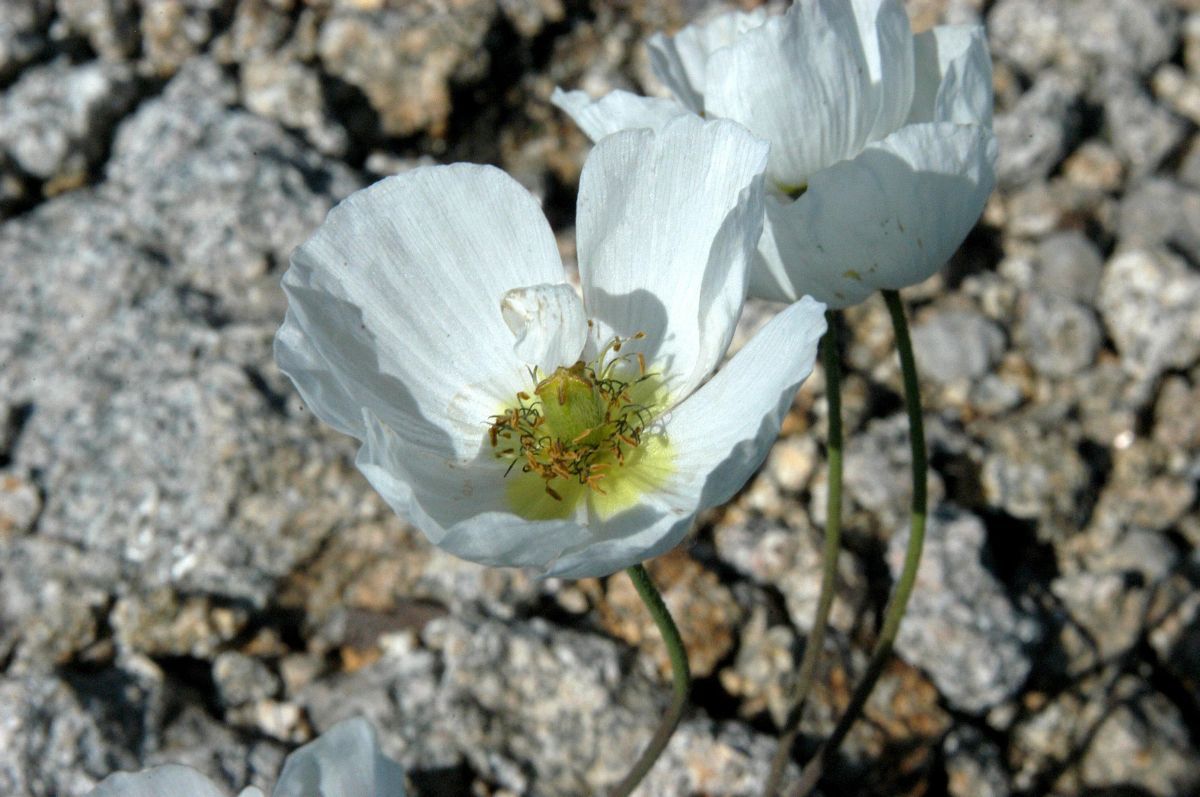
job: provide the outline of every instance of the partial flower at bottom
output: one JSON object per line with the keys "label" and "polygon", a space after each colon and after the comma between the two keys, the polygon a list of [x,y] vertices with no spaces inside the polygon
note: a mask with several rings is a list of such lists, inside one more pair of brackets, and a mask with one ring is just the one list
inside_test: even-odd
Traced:
{"label": "partial flower at bottom", "polygon": [[595,141],[616,130],[659,126],[685,113],[732,119],[771,142],[765,229],[750,287],[751,295],[790,301],[807,294],[838,308],[855,304],[879,289],[898,289],[920,282],[944,265],[977,221],[993,186],[996,143],[992,130],[992,69],[983,27],[940,26],[914,36],[901,0],[796,0],[783,15],[771,16],[762,10],[730,13],[684,29],[671,38],[656,33],[648,42],[653,70],[675,98],[642,97],[617,90],[594,102],[583,92],[557,90],[552,98]]}
{"label": "partial flower at bottom", "polygon": [[768,146],[734,123],[689,117],[666,124],[660,131],[627,131],[596,146],[581,173],[576,229],[582,299],[567,282],[553,233],[533,197],[499,169],[470,165],[423,167],[379,182],[342,202],[310,240],[297,249],[283,281],[290,308],[276,339],[276,358],[316,416],[362,442],[356,464],[396,512],[419,527],[433,543],[465,559],[492,565],[527,566],[565,577],[602,576],[664,552],[682,540],[698,511],[728,500],[757,469],[774,439],[796,389],[811,371],[817,341],[824,331],[823,306],[813,300],[797,304],[777,317],[718,372],[743,304],[748,270],[761,229]]}
{"label": "partial flower at bottom", "polygon": [[[276,785],[271,793],[272,797],[405,797],[404,776],[399,764],[383,755],[379,750],[373,727],[364,719],[351,719],[340,723],[313,741],[301,747],[288,756]],[[88,797],[226,797],[225,792],[196,770],[180,765],[165,765],[134,773],[120,773],[109,776],[90,793]],[[262,791],[254,787],[248,787],[239,792],[238,797],[263,797]]]}

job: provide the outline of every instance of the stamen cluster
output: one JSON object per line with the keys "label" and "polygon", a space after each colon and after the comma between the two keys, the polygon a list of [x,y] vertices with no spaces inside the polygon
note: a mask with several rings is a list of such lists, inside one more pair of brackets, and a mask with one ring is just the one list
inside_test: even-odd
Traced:
{"label": "stamen cluster", "polygon": [[[504,413],[491,416],[488,434],[497,459],[511,458],[506,477],[519,462],[522,473],[532,473],[543,479],[546,493],[559,502],[564,498],[554,486],[556,480],[580,484],[600,494],[607,494],[602,484],[614,466],[623,466],[631,450],[641,445],[645,428],[654,419],[650,408],[634,399],[635,388],[654,375],[646,373],[645,359],[641,353],[613,357],[604,363],[609,353],[618,354],[624,341],[617,336],[590,365],[580,361],[569,367],[560,367],[548,377],[537,380],[538,371],[530,374],[537,381],[532,393],[518,392],[516,405]],[[618,377],[619,365],[636,363],[637,377],[627,381]],[[645,333],[639,333],[629,340],[642,339]]]}

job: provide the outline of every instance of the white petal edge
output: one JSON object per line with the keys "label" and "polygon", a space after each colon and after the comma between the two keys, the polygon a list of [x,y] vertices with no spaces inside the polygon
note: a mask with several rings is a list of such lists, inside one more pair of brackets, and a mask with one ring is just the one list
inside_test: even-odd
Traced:
{"label": "white petal edge", "polygon": [[909,122],[947,121],[962,124],[977,124],[991,128],[993,116],[993,93],[992,66],[985,30],[982,26],[939,26],[917,35],[915,41],[916,84]]}
{"label": "white petal edge", "polygon": [[181,765],[165,765],[134,773],[117,773],[109,776],[102,781],[89,793],[88,797],[165,797],[172,795],[191,797],[228,797],[225,793],[206,777],[195,770]]}
{"label": "white petal edge", "polygon": [[686,108],[698,114],[705,112],[704,96],[707,79],[707,63],[713,52],[734,42],[739,35],[764,23],[767,18],[766,9],[758,8],[748,12],[736,11],[719,15],[707,21],[687,26],[671,37],[657,32],[647,40],[652,70]]}
{"label": "white petal edge", "polygon": [[500,314],[500,300],[509,288],[562,281],[563,271],[555,239],[535,199],[511,178],[493,167],[460,164],[419,168],[381,181],[354,194],[335,207],[315,234],[296,250],[282,284],[289,300],[289,316],[281,343],[281,368],[300,384],[313,411],[324,420],[361,438],[365,429],[353,426],[347,399],[369,409],[391,427],[414,427],[409,436],[427,446],[447,444],[459,457],[474,456],[481,435],[479,424],[526,383],[525,367],[512,351],[512,335]]}
{"label": "white petal edge", "polygon": [[581,355],[587,335],[587,324],[581,300],[571,285],[561,283],[556,285],[541,285],[512,289],[503,296],[501,303],[501,314],[514,336],[514,353],[524,362],[537,367],[547,374],[553,373],[557,367],[574,364]]}
{"label": "white petal edge", "polygon": [[714,377],[673,411],[665,422],[666,434],[676,453],[677,474],[665,490],[667,503],[674,508],[694,512],[719,505],[730,499],[756,472],[778,436],[781,424],[799,387],[812,371],[819,341],[826,330],[825,305],[807,297],[785,308],[749,341]]}
{"label": "white petal edge", "polygon": [[869,140],[879,117],[875,90],[853,7],[845,0],[809,0],[792,4],[786,13],[742,34],[730,45],[713,52],[708,65],[705,104],[708,115],[733,119],[772,143],[768,175],[776,185],[787,187],[804,185],[811,175],[831,164],[856,155]]}
{"label": "white petal edge", "polygon": [[619,90],[613,91],[595,101],[583,91],[565,91],[556,87],[551,96],[551,102],[569,115],[586,135],[594,142],[621,130],[646,128],[658,131],[672,119],[691,113],[688,109],[673,100],[641,96]]}
{"label": "white petal edge", "polygon": [[762,225],[762,175],[769,146],[729,120],[707,122],[690,115],[672,121],[660,132],[628,131],[605,138],[592,151],[581,176],[577,217],[577,243],[584,303],[600,345],[614,334],[626,339],[642,331],[648,336],[637,344],[654,370],[662,374],[672,400],[681,400],[713,370],[728,347],[745,295],[746,278]]}
{"label": "white petal edge", "polygon": [[939,123],[909,125],[855,157],[816,174],[804,195],[788,205],[772,199],[767,202],[768,231],[762,238],[758,271],[751,286],[758,297],[792,299],[808,294],[835,308],[853,305],[878,289],[899,289],[925,280],[949,259],[979,218],[994,185],[995,139],[991,131],[979,126]]}
{"label": "white petal edge", "polygon": [[340,722],[311,742],[299,748],[288,756],[273,793],[273,797],[405,797],[404,773],[399,764],[380,753],[374,728],[364,719],[354,718]]}

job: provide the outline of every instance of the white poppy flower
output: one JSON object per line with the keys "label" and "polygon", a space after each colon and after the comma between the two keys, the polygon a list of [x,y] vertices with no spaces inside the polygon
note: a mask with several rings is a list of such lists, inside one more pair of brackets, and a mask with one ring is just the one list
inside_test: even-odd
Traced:
{"label": "white poppy flower", "polygon": [[[341,722],[313,741],[301,747],[288,756],[273,792],[273,797],[405,797],[404,777],[400,765],[380,753],[373,727],[365,720],[358,718]],[[136,773],[120,773],[109,776],[90,793],[89,797],[225,797],[225,793],[202,774],[188,767],[176,765],[164,765]],[[262,791],[255,787],[246,787],[237,797],[263,797]]]}
{"label": "white poppy flower", "polygon": [[662,127],[613,135],[594,149],[582,172],[577,211],[577,246],[583,299],[568,285],[552,231],[533,196],[493,167],[461,164],[420,168],[381,181],[341,202],[310,240],[297,249],[282,283],[289,299],[288,315],[276,338],[276,360],[320,419],[363,442],[356,464],[396,512],[422,530],[433,543],[465,559],[487,564],[537,567],[566,578],[604,575],[662,553],[680,542],[698,511],[728,500],[762,462],[799,383],[809,374],[824,325],[821,305],[808,301],[779,316],[710,380],[728,346],[743,303],[748,270],[762,226],[763,178],[769,146],[730,121],[704,122],[693,115]]}
{"label": "white poppy flower", "polygon": [[947,261],[976,222],[994,185],[995,138],[992,133],[991,65],[983,27],[941,26],[915,36],[899,0],[797,0],[785,14],[771,17],[762,11],[726,14],[708,23],[687,27],[672,38],[657,34],[648,41],[654,71],[676,99],[645,98],[618,90],[594,102],[582,92],[557,90],[552,98],[594,141],[621,128],[659,127],[669,119],[692,113],[734,119],[771,143],[765,230],[749,291],[756,296],[790,301],[807,294],[838,308],[857,303],[877,289],[897,289],[924,280]]}

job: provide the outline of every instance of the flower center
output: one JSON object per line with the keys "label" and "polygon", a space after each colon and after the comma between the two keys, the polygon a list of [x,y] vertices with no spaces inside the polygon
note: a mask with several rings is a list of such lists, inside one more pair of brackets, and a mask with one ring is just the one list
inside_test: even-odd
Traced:
{"label": "flower center", "polygon": [[[501,414],[491,416],[488,435],[497,458],[510,460],[507,475],[517,468],[540,479],[546,495],[560,503],[569,490],[572,498],[578,498],[577,486],[607,496],[606,484],[613,478],[613,469],[622,467],[643,443],[643,433],[654,417],[651,406],[656,374],[647,373],[643,354],[616,356],[604,363],[610,352],[618,355],[624,341],[616,337],[592,363],[577,362],[569,367],[561,367],[536,383],[531,393],[517,393],[517,404]],[[641,332],[633,340],[645,337]]]}

